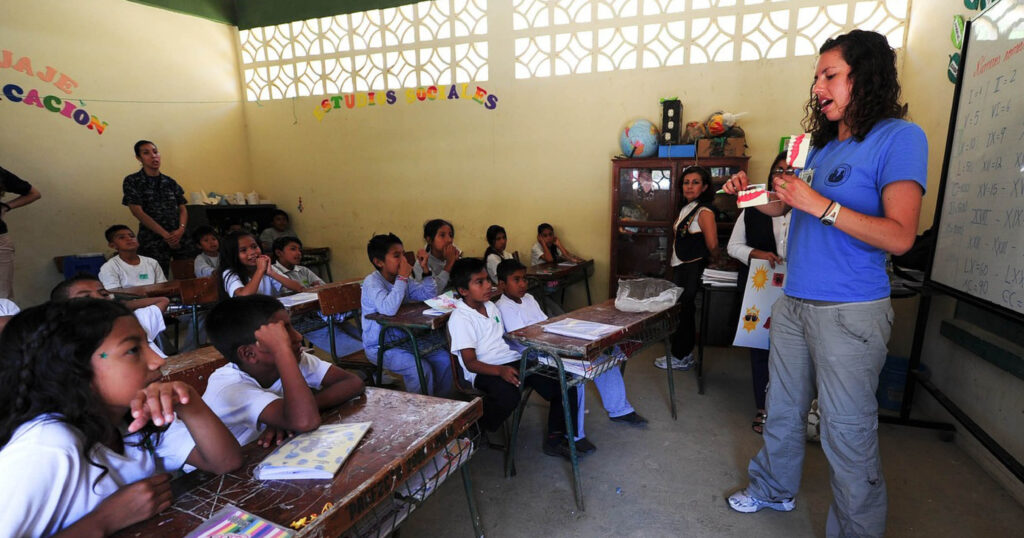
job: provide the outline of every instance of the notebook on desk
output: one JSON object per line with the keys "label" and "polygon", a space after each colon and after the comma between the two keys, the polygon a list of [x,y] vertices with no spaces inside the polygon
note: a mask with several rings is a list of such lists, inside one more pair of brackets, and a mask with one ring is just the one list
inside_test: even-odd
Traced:
{"label": "notebook on desk", "polygon": [[301,304],[317,301],[318,299],[318,294],[311,292],[300,292],[292,295],[284,296],[278,298],[281,303],[287,308],[291,308]]}
{"label": "notebook on desk", "polygon": [[566,318],[542,326],[543,331],[564,336],[589,340],[596,340],[619,331],[624,327],[596,322],[570,318]]}
{"label": "notebook on desk", "polygon": [[370,422],[322,425],[316,430],[298,435],[276,449],[254,468],[254,479],[261,480],[316,479],[331,479],[354,449],[370,427]]}

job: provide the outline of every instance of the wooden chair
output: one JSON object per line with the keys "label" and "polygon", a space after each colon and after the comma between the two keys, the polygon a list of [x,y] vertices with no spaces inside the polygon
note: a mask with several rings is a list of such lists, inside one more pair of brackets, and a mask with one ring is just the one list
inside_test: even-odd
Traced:
{"label": "wooden chair", "polygon": [[381,375],[376,365],[369,361],[362,350],[357,351],[343,357],[338,357],[334,327],[336,322],[334,315],[351,312],[358,312],[361,308],[361,281],[337,286],[329,286],[318,291],[320,311],[328,320],[328,332],[332,359],[339,367],[358,370],[363,372],[371,385],[379,386],[381,382]]}
{"label": "wooden chair", "polygon": [[171,278],[178,280],[192,279],[196,278],[194,270],[194,258],[189,258],[187,259],[171,259],[170,264]]}
{"label": "wooden chair", "polygon": [[199,311],[200,310],[219,301],[217,282],[214,276],[188,279],[180,281],[182,304],[188,306],[192,320],[193,335],[195,347],[200,348]]}

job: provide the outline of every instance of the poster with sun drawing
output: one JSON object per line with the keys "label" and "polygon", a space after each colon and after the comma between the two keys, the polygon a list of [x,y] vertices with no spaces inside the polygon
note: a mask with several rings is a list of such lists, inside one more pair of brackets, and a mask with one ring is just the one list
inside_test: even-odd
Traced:
{"label": "poster with sun drawing", "polygon": [[775,301],[782,296],[786,270],[785,264],[780,263],[773,269],[767,260],[752,259],[748,278],[744,285],[744,293],[740,316],[733,345],[738,346],[765,349],[769,348],[769,333],[771,317],[771,308]]}

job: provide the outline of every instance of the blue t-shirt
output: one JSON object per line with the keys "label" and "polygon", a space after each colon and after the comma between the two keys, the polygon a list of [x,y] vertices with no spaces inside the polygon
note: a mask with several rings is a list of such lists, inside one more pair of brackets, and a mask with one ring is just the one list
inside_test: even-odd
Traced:
{"label": "blue t-shirt", "polygon": [[[827,198],[838,202],[845,208],[871,216],[884,216],[882,190],[891,183],[903,180],[914,180],[924,189],[926,184],[927,164],[927,140],[921,128],[904,120],[888,119],[876,124],[862,142],[858,142],[852,137],[844,141],[832,140],[824,147],[811,152],[804,171],[813,170],[812,188]],[[788,247],[788,274],[784,292],[791,297],[824,301],[853,302],[876,300],[889,296],[890,288],[885,266],[886,253],[835,228],[821,224],[818,215],[810,215],[802,211],[794,211]]]}

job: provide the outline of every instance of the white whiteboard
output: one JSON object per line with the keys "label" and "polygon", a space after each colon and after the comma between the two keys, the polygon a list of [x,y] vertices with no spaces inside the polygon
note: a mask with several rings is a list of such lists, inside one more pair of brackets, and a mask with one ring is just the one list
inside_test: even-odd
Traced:
{"label": "white whiteboard", "polygon": [[936,247],[929,277],[931,281],[1018,314],[1024,314],[1024,0],[1002,0],[971,21],[966,38],[964,59],[959,73],[960,85],[955,98],[936,223]]}

